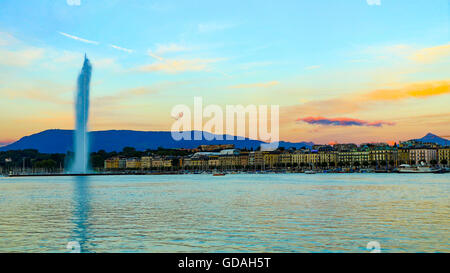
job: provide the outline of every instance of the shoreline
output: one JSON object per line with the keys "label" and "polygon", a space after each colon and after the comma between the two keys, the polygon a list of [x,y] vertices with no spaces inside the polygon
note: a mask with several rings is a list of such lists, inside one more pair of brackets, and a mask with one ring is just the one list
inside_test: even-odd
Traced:
{"label": "shoreline", "polygon": [[267,174],[303,174],[307,175],[322,174],[443,174],[449,172],[426,172],[422,173],[418,172],[401,172],[387,171],[365,172],[330,172],[324,171],[322,172],[318,171],[314,173],[296,172],[208,172],[196,173],[192,172],[184,173],[175,172],[141,173],[97,173],[75,174],[64,173],[44,174],[17,174],[3,175],[2,177],[62,177],[72,177],[99,176],[126,176],[131,175],[135,176],[158,175],[206,175],[217,176],[214,174],[220,174],[220,176],[228,175],[241,174],[258,174],[262,175]]}

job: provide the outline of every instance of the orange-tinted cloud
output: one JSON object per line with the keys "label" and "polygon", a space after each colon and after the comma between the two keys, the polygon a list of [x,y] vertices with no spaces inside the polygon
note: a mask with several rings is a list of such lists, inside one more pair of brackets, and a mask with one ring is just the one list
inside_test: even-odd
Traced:
{"label": "orange-tinted cloud", "polygon": [[368,99],[366,100],[382,101],[397,100],[411,98],[423,98],[433,96],[441,95],[450,93],[450,81],[435,81],[431,82],[418,83],[412,84],[399,89],[382,89],[373,91],[362,97]]}
{"label": "orange-tinted cloud", "polygon": [[299,118],[295,121],[301,121],[305,122],[309,124],[323,125],[338,126],[359,126],[380,127],[386,125],[392,126],[396,124],[392,122],[382,121],[377,121],[371,122],[358,119],[342,117],[338,118],[313,117],[306,117],[304,118]]}
{"label": "orange-tinted cloud", "polygon": [[450,56],[450,44],[446,44],[448,45],[443,45],[427,48],[421,49],[417,51],[412,55],[409,58],[415,61],[425,63],[429,63],[437,61]]}
{"label": "orange-tinted cloud", "polygon": [[44,57],[44,50],[39,48],[26,48],[28,49],[12,51],[0,49],[0,65],[11,66],[15,66],[22,67],[27,66],[40,59]]}
{"label": "orange-tinted cloud", "polygon": [[349,95],[327,99],[311,101],[301,104],[282,107],[280,110],[280,123],[292,123],[294,116],[317,116],[328,115],[332,116],[337,115],[346,115],[364,110],[376,105],[376,103],[402,100],[412,98],[422,99],[440,95],[450,94],[450,81],[442,80],[444,81],[434,81],[410,84],[400,88],[382,89],[371,91],[367,93],[354,93]]}
{"label": "orange-tinted cloud", "polygon": [[231,86],[229,87],[233,89],[248,88],[264,88],[274,86],[279,84],[279,82],[277,81],[273,81],[269,82],[253,83],[247,84],[243,84]]}
{"label": "orange-tinted cloud", "polygon": [[137,68],[137,71],[144,72],[154,72],[177,73],[191,71],[206,71],[210,70],[209,65],[220,60],[218,59],[192,59],[188,60],[184,59],[162,59],[162,57],[160,61],[149,65],[145,65]]}

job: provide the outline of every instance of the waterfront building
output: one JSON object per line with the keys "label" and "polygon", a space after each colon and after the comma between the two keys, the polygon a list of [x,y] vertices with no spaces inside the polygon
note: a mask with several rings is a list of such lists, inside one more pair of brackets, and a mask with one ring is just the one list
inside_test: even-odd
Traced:
{"label": "waterfront building", "polygon": [[313,145],[312,148],[312,150],[323,151],[331,151],[335,149],[330,145]]}
{"label": "waterfront building", "polygon": [[249,166],[253,166],[251,167],[255,166],[255,153],[256,152],[253,151],[249,152],[249,155],[248,160]]}
{"label": "waterfront building", "polygon": [[163,167],[167,169],[167,168],[171,168],[172,166],[172,160],[168,158],[164,158],[163,161]]}
{"label": "waterfront building", "polygon": [[118,169],[119,158],[109,158],[104,161],[104,168],[107,169]]}
{"label": "waterfront building", "polygon": [[257,168],[262,168],[264,163],[264,154],[268,153],[267,152],[261,151],[251,151],[249,154],[248,160],[248,164],[256,169]]}
{"label": "waterfront building", "polygon": [[218,152],[197,152],[191,157],[193,158],[208,157],[215,156],[219,156],[222,154]]}
{"label": "waterfront building", "polygon": [[141,157],[141,168],[144,169],[151,169],[152,165],[152,157],[148,156],[143,156],[145,157]]}
{"label": "waterfront building", "polygon": [[219,158],[219,164],[222,169],[236,169],[236,165],[237,167],[239,164],[239,156],[235,155],[225,154],[227,155],[221,155]]}
{"label": "waterfront building", "polygon": [[192,165],[192,159],[189,157],[184,157],[182,160],[182,164],[183,168],[187,168],[189,169]]}
{"label": "waterfront building", "polygon": [[338,162],[339,162],[344,165],[348,166],[352,164],[354,162],[353,157],[353,152],[351,151],[340,151],[338,154]]}
{"label": "waterfront building", "polygon": [[125,169],[126,167],[126,161],[128,161],[124,158],[116,157],[112,158],[110,158],[105,160],[104,164],[104,168],[107,169]]}
{"label": "waterfront building", "polygon": [[273,168],[277,166],[275,165],[279,163],[279,159],[280,153],[276,151],[272,151],[274,152],[269,152],[264,154],[264,163],[265,168]]}
{"label": "waterfront building", "polygon": [[434,162],[438,163],[437,162],[437,151],[436,149],[424,148],[413,148],[409,150],[411,163],[416,164],[421,164],[422,162],[426,164],[430,164]]}
{"label": "waterfront building", "polygon": [[152,160],[152,168],[155,169],[159,169],[168,168],[172,167],[172,160],[167,158],[159,157],[153,157]]}
{"label": "waterfront building", "polygon": [[288,167],[292,166],[292,154],[288,152],[284,152],[279,155],[279,163],[280,163],[282,167]]}
{"label": "waterfront building", "polygon": [[126,165],[127,159],[125,158],[119,158],[118,167],[120,169],[126,169]]}
{"label": "waterfront building", "polygon": [[322,164],[326,164],[331,167],[336,167],[338,160],[338,152],[333,150],[334,149],[329,150],[319,149],[318,153],[319,157],[319,162]]}
{"label": "waterfront building", "polygon": [[370,150],[370,155],[369,159],[371,163],[372,163],[376,162],[377,166],[386,166],[390,165],[395,166],[396,162],[398,161],[397,158],[397,154],[393,148],[389,147],[377,147],[377,148]]}
{"label": "waterfront building", "polygon": [[126,168],[129,169],[140,169],[141,167],[141,163],[140,158],[128,158],[126,161]]}
{"label": "waterfront building", "polygon": [[356,144],[350,143],[346,143],[348,144],[334,144],[333,146],[334,150],[341,152],[346,151],[351,151],[357,149],[358,146]]}
{"label": "waterfront building", "polygon": [[224,149],[226,150],[221,150],[220,153],[220,155],[239,155],[240,153],[241,152],[237,149]]}
{"label": "waterfront building", "polygon": [[208,167],[211,169],[216,169],[220,166],[219,157],[220,156],[209,156],[208,159]]}
{"label": "waterfront building", "polygon": [[396,165],[398,166],[404,164],[408,164],[410,163],[409,150],[410,149],[400,148],[398,149],[397,150],[397,160]]}
{"label": "waterfront building", "polygon": [[243,168],[247,168],[249,165],[249,153],[241,153],[238,157],[238,161],[239,161],[238,165]]}
{"label": "waterfront building", "polygon": [[291,155],[292,159],[292,162],[293,166],[303,166],[307,165],[307,155],[306,157],[307,152],[304,150],[297,150]]}
{"label": "waterfront building", "polygon": [[311,167],[319,166],[320,162],[320,157],[318,151],[312,151],[307,153],[306,153],[304,158],[307,165]]}
{"label": "waterfront building", "polygon": [[449,165],[450,163],[450,147],[445,147],[447,148],[442,148],[438,149],[438,163],[442,165]]}
{"label": "waterfront building", "polygon": [[204,157],[192,157],[191,160],[191,167],[196,170],[203,170],[207,169],[208,165],[208,161],[207,157],[203,156]]}

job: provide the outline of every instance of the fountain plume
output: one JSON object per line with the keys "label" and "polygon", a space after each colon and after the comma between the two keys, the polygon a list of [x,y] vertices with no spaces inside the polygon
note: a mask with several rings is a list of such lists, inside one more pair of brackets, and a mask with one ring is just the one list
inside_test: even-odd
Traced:
{"label": "fountain plume", "polygon": [[75,156],[71,171],[74,173],[88,173],[89,149],[89,143],[87,131],[88,125],[89,105],[90,82],[91,78],[92,66],[85,53],[84,63],[82,69],[78,78],[78,82],[75,108],[76,116],[76,124],[74,140],[74,146]]}

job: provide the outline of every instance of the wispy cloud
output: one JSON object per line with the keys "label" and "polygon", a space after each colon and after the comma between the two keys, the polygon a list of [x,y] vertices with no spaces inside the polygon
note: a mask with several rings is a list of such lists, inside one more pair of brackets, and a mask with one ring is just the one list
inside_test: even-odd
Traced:
{"label": "wispy cloud", "polygon": [[98,45],[100,43],[98,42],[89,40],[82,38],[72,35],[62,32],[60,32],[58,33],[66,37],[79,41],[86,43]]}
{"label": "wispy cloud", "polygon": [[375,5],[380,6],[381,4],[381,0],[366,0],[367,4],[370,5]]}
{"label": "wispy cloud", "polygon": [[450,94],[450,81],[432,81],[430,82],[426,82],[410,84],[402,88],[394,89],[381,89],[370,92],[362,96],[362,100],[363,99],[374,101],[385,101],[398,100],[412,98],[424,98],[439,95]]}
{"label": "wispy cloud", "polygon": [[220,59],[162,59],[162,57],[160,61],[149,65],[145,65],[137,68],[137,71],[144,72],[155,72],[176,73],[192,71],[209,71],[209,64],[214,63],[220,61]]}
{"label": "wispy cloud", "polygon": [[229,87],[233,89],[250,88],[262,88],[271,87],[279,84],[279,82],[277,81],[273,81],[269,82],[253,83],[246,84],[242,84],[231,86]]}
{"label": "wispy cloud", "polygon": [[158,55],[163,55],[167,53],[173,53],[186,51],[190,50],[190,48],[186,46],[179,44],[174,43],[170,43],[168,44],[157,44],[154,53]]}
{"label": "wispy cloud", "polygon": [[449,56],[450,58],[450,44],[445,44],[447,45],[442,45],[433,47],[425,48],[418,50],[411,55],[410,58],[411,59],[418,62],[425,63],[429,63],[434,62],[439,60],[448,59]]}
{"label": "wispy cloud", "polygon": [[12,83],[8,86],[4,88],[0,88],[0,94],[7,97],[11,100],[24,100],[38,101],[44,103],[59,105],[72,104],[71,100],[66,98],[64,95],[71,91],[71,87],[64,85],[58,84],[53,82],[31,81],[33,82],[21,83]]}
{"label": "wispy cloud", "polygon": [[377,45],[369,46],[359,51],[359,56],[355,59],[351,60],[351,62],[359,62],[373,60],[390,60],[407,61],[411,61],[419,63],[426,63],[426,64],[438,62],[448,61],[450,57],[450,44],[449,43],[445,44],[419,48],[413,45],[403,44]]}
{"label": "wispy cloud", "polygon": [[133,50],[121,47],[116,45],[110,44],[110,48],[111,47],[115,49],[129,53],[133,53],[135,51]]}
{"label": "wispy cloud", "polygon": [[81,4],[81,0],[67,0],[66,3],[70,6],[80,6]]}
{"label": "wispy cloud", "polygon": [[44,57],[44,50],[39,48],[28,48],[22,50],[14,51],[4,50],[0,50],[0,64],[6,65],[9,66],[16,66],[21,67],[29,65],[38,60]]}
{"label": "wispy cloud", "polygon": [[371,122],[363,120],[351,118],[342,117],[338,118],[313,117],[306,117],[304,118],[299,118],[295,121],[300,121],[315,125],[336,126],[358,126],[377,127],[381,127],[384,125],[392,126],[396,124],[392,122],[382,121],[377,121]]}
{"label": "wispy cloud", "polygon": [[148,51],[148,55],[158,60],[158,61],[162,61],[165,59],[163,58],[162,57],[155,54],[151,51]]}
{"label": "wispy cloud", "polygon": [[6,46],[14,44],[18,42],[18,40],[12,35],[8,33],[4,32],[0,32],[0,46]]}

